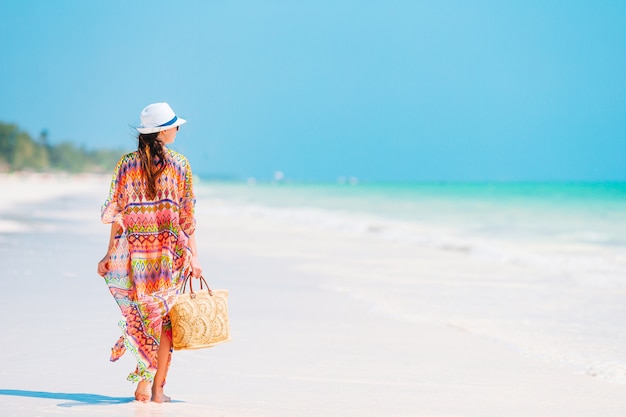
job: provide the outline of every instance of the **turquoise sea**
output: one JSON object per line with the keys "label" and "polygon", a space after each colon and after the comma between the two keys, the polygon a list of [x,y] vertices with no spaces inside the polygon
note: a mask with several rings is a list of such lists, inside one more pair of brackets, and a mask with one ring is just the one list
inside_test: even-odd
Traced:
{"label": "turquoise sea", "polygon": [[356,214],[373,216],[381,220],[412,222],[420,224],[453,228],[457,232],[477,236],[488,236],[506,239],[541,239],[594,244],[626,246],[626,183],[621,182],[605,183],[470,183],[378,184],[353,186],[333,184],[257,184],[253,186],[229,183],[209,183],[208,189],[200,188],[202,193],[208,193],[241,205],[266,207],[280,210],[319,209],[329,215]]}
{"label": "turquoise sea", "polygon": [[[411,184],[306,184],[286,183],[248,184],[199,182],[196,187],[201,215],[229,215],[278,220],[305,228],[322,229],[358,237],[364,241],[372,239],[393,242],[410,248],[416,260],[427,249],[441,259],[433,270],[413,269],[413,256],[409,255],[389,273],[380,272],[378,285],[368,286],[357,280],[346,279],[338,290],[371,302],[377,310],[404,320],[426,321],[451,325],[503,343],[520,352],[571,367],[582,373],[626,383],[626,187],[626,183],[437,183]],[[364,260],[376,257],[375,253],[363,253]]]}

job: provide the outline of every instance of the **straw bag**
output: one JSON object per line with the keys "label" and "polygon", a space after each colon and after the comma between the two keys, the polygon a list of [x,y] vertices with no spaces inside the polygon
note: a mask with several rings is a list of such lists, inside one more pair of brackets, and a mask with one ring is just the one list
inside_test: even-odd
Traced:
{"label": "straw bag", "polygon": [[[227,301],[228,295],[228,290],[211,290],[203,277],[200,277],[200,291],[193,292],[191,277],[186,277],[181,291],[176,302],[169,313],[172,324],[173,340],[173,349],[178,350],[207,348],[230,340],[230,332]],[[187,283],[189,283],[189,292],[186,292]]]}

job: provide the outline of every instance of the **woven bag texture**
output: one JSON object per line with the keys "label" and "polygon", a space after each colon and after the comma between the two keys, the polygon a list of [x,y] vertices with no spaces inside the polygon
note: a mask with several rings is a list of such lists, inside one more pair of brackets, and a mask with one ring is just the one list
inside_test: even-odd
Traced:
{"label": "woven bag texture", "polygon": [[206,289],[192,293],[181,293],[170,312],[173,335],[173,349],[178,350],[207,348],[230,340],[230,329],[228,317],[228,290],[212,290],[212,296]]}

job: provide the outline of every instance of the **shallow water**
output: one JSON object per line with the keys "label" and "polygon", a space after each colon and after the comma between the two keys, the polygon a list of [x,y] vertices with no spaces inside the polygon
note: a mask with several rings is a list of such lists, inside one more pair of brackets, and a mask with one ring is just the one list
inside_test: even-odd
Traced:
{"label": "shallow water", "polygon": [[345,278],[333,289],[373,303],[377,311],[403,320],[442,323],[504,343],[523,354],[562,364],[577,371],[619,382],[626,382],[626,306],[623,301],[626,295],[626,183],[510,184],[454,184],[348,185],[274,184],[247,185],[199,182],[196,187],[200,212],[243,215],[253,217],[276,219],[300,226],[335,231],[368,240],[386,241],[409,249],[393,253],[393,262],[385,263],[384,254],[363,253],[363,259],[378,259],[379,268],[370,265],[361,272],[369,277],[367,281]]}

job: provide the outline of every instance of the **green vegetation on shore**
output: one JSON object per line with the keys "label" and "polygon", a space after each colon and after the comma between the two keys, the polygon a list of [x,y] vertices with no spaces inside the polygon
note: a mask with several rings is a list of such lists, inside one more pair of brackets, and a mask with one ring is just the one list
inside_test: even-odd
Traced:
{"label": "green vegetation on shore", "polygon": [[88,150],[83,147],[79,147],[69,141],[53,145],[48,142],[47,133],[45,129],[37,139],[33,139],[29,134],[19,129],[17,125],[0,123],[0,172],[28,171],[39,172],[53,172],[60,171],[73,173],[88,172],[107,172],[111,171],[122,154],[123,150]]}

